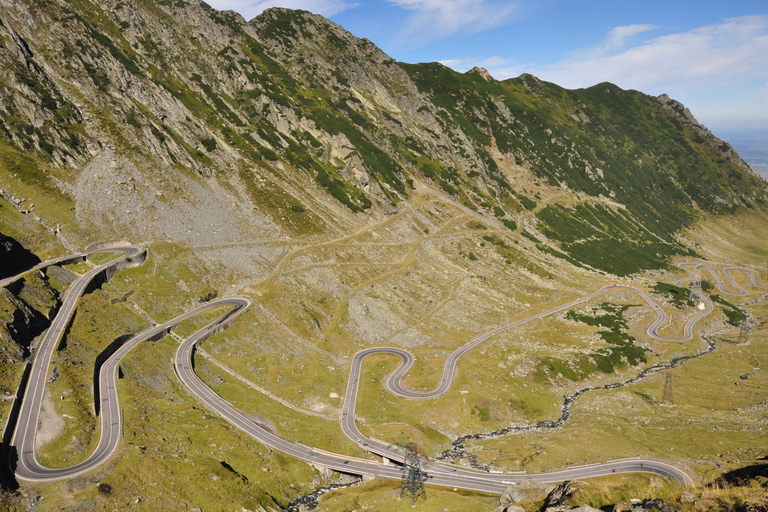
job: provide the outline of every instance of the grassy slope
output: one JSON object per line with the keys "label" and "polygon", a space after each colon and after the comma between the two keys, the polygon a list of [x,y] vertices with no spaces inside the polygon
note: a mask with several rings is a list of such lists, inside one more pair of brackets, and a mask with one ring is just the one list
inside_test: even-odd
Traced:
{"label": "grassy slope", "polygon": [[[210,340],[207,348],[219,361],[299,407],[317,407],[331,415],[342,403],[330,393],[343,394],[350,354],[373,343],[412,346],[418,360],[406,383],[425,390],[433,387],[447,353],[482,331],[583,295],[602,283],[600,276],[552,257],[543,235],[551,237],[559,249],[593,266],[619,274],[666,263],[667,257],[688,251],[671,235],[694,218],[693,198],[703,210],[719,208],[706,202],[710,193],[734,195],[750,190],[731,164],[715,161],[702,165],[709,179],[697,180],[688,172],[706,153],[684,129],[680,133],[664,111],[653,110],[656,120],[631,118],[637,105],[654,106],[646,96],[611,89],[615,102],[600,89],[567,92],[548,84],[538,85],[538,97],[519,81],[485,84],[474,77],[446,72],[443,91],[433,91],[404,65],[437,106],[448,109],[447,125],[460,126],[471,139],[489,174],[472,177],[473,169],[458,169],[402,150],[398,157],[429,179],[403,201],[397,213],[358,232],[334,237],[278,186],[265,191],[244,179],[259,204],[283,197],[274,208],[295,240],[273,242],[281,248],[267,257],[265,276],[245,276],[204,259],[201,252],[179,244],[154,243],[147,264],[118,274],[103,294],[87,298],[74,327],[68,356],[76,370],[58,386],[87,387],[88,361],[113,335],[135,329],[122,304],[110,305],[107,300],[135,290],[132,300],[158,321],[170,318],[213,290],[223,294],[234,281],[256,306],[227,332]],[[175,343],[166,340],[142,347],[126,361],[122,394],[129,431],[117,457],[99,473],[76,483],[40,486],[50,504],[65,506],[91,499],[101,508],[127,506],[141,492],[137,509],[173,508],[181,501],[204,509],[238,503],[248,508],[271,495],[283,502],[295,493],[288,484],[307,487],[315,476],[305,465],[269,453],[205,412],[179,388],[169,364]],[[649,379],[635,388],[598,393],[578,405],[571,423],[555,433],[513,435],[478,446],[477,456],[485,463],[499,458],[496,467],[541,469],[629,454],[684,460],[700,475],[709,476],[706,460],[725,452],[708,441],[690,449],[685,436],[673,437],[693,422],[700,437],[711,437],[712,428],[728,428],[734,441],[756,459],[760,440],[752,429],[761,409],[740,414],[694,400],[701,373],[712,375],[710,394],[736,399],[744,410],[757,403],[764,373],[756,372],[742,387],[733,385],[745,357],[766,357],[755,344],[742,354],[725,344],[724,349],[683,368],[674,392],[681,407],[667,411],[642,398],[659,396],[661,381]],[[597,348],[596,329],[555,319],[501,336],[462,360],[456,385],[439,403],[398,400],[383,392],[379,383],[393,364],[383,359],[368,362],[360,410],[364,431],[386,440],[414,439],[435,455],[458,435],[557,417],[562,395],[588,383],[620,380],[639,370],[630,364],[615,374],[595,373],[577,383],[550,371],[546,379],[535,379],[539,362],[566,352],[576,358]],[[35,203],[42,218],[66,223],[70,241],[79,246],[99,235],[73,218],[72,200],[47,184],[46,172],[71,183],[73,173],[50,168],[6,144],[0,144],[2,185]],[[705,223],[689,235],[687,246],[718,264],[760,265],[765,255],[766,215],[743,207],[736,218],[704,214]],[[264,412],[289,437],[356,454],[334,425],[249,396],[242,386],[210,367],[206,380],[250,411]],[[502,100],[518,120],[535,111],[535,120],[524,125],[531,137],[518,137],[522,124],[487,126],[447,99],[452,91],[473,89],[483,93],[465,104],[489,111],[489,97]],[[215,100],[192,83],[182,86],[181,100],[244,151],[260,148],[223,130],[237,124]],[[332,131],[343,130],[365,148],[365,123],[348,112],[330,120],[318,112],[333,112],[333,104],[325,99],[304,105]],[[28,222],[5,206],[1,218],[43,255],[63,249],[18,227]],[[558,196],[561,179],[573,190],[594,194],[615,192],[630,214],[579,195]],[[696,340],[680,345],[645,344],[655,352],[646,364],[699,350]],[[644,131],[629,129],[634,124],[661,131],[662,156],[648,154]],[[601,115],[606,124],[583,127],[565,114],[583,102],[587,115]],[[549,142],[548,127],[560,139],[577,144],[579,165],[564,165],[565,149]],[[633,202],[622,168],[629,168],[643,194],[660,202]],[[278,75],[274,101],[297,92],[285,74]],[[87,393],[81,390],[77,406],[60,412],[82,411],[76,425],[88,425]],[[629,333],[639,339],[651,318],[639,313],[629,322]],[[671,271],[662,277],[638,275],[632,281],[650,287],[659,280],[672,282],[681,275]],[[661,168],[682,183],[693,182],[683,195],[666,187]],[[116,318],[107,339],[91,328],[103,316]],[[497,147],[513,155],[494,170],[490,132]],[[392,488],[374,485],[361,502],[373,504]],[[523,165],[531,168],[535,177],[505,185]],[[52,460],[61,456],[69,442],[67,432],[52,446]],[[93,484],[97,478],[114,486],[112,496],[99,495]],[[607,180],[590,181],[585,165],[606,170]],[[263,73],[276,65],[250,48]],[[287,159],[301,165],[300,147],[288,147]],[[484,498],[467,498],[466,508],[488,503]],[[719,329],[726,318],[720,313],[707,324]],[[262,126],[263,119],[254,117],[243,131]],[[688,311],[679,309],[673,316],[678,327]],[[248,482],[224,469],[221,460],[236,469]],[[599,262],[600,254],[618,254],[611,262]],[[593,449],[609,433],[605,451]],[[183,457],[195,465],[193,470],[177,464]],[[353,196],[349,204],[362,205],[362,196]],[[517,227],[495,221],[515,218]],[[171,79],[151,70],[158,82]],[[726,183],[716,177],[718,172],[733,179]],[[152,471],[137,472],[139,462]],[[534,149],[519,146],[532,139]],[[596,436],[595,423],[606,427]],[[765,315],[758,304],[752,313]],[[477,177],[487,185],[471,185]],[[585,221],[576,227],[573,215]],[[667,147],[670,138],[681,146]],[[637,228],[638,219],[650,232]]]}
{"label": "grassy slope", "polygon": [[[552,203],[537,215],[545,234],[576,260],[618,275],[627,275],[642,269],[663,267],[667,257],[680,254],[694,255],[676,240],[673,234],[694,221],[698,209],[713,213],[724,213],[742,205],[748,208],[765,203],[764,191],[755,199],[752,192],[765,187],[757,177],[722,157],[689,127],[684,125],[654,98],[635,91],[625,91],[611,84],[599,84],[588,89],[566,90],[530,76],[500,82],[483,80],[477,73],[460,74],[438,64],[401,65],[417,84],[475,143],[481,155],[487,155],[491,140],[502,153],[512,155],[517,164],[528,166],[535,175],[554,185],[564,184],[574,191],[606,196],[626,206],[626,211],[605,205],[579,204],[569,208]],[[527,196],[527,189],[499,182],[501,197]],[[499,103],[508,109],[509,115],[502,115]],[[730,197],[724,202],[716,202],[714,197]]]}
{"label": "grassy slope", "polygon": [[[551,204],[536,211],[540,232],[553,242],[540,239],[541,250],[618,275],[665,266],[668,256],[692,254],[674,235],[695,220],[697,212],[724,213],[765,204],[765,185],[724,157],[654,98],[605,83],[573,92],[528,76],[501,82],[483,80],[477,73],[459,74],[439,64],[397,65],[371,44],[303,11],[270,10],[245,27],[234,16],[192,3],[158,1],[105,7],[92,0],[56,5],[30,0],[33,15],[53,15],[72,38],[57,43],[47,57],[79,90],[63,85],[61,89],[95,112],[88,130],[116,145],[118,153],[135,156],[143,146],[156,148],[141,166],[186,172],[193,168],[205,176],[236,174],[250,197],[291,234],[323,233],[340,219],[318,214],[316,199],[281,187],[263,187],[260,182],[287,180],[303,190],[315,183],[351,212],[398,209],[418,184],[430,183],[467,206],[516,230],[525,212],[535,209],[541,198],[529,178],[582,194],[579,201],[565,205]],[[47,127],[63,133],[86,130],[69,101],[58,97],[39,104]],[[151,89],[160,102],[177,102],[182,110],[169,118],[149,101],[121,93],[115,69]],[[27,140],[32,126],[13,126],[5,135],[43,161],[51,160],[50,152]],[[201,16],[217,28],[209,34],[191,37],[185,27]],[[166,45],[152,43],[152,32],[165,25],[174,28],[163,33]],[[591,200],[603,194],[626,206],[627,211]],[[82,152],[82,141],[73,139],[59,151]],[[68,226],[78,227],[67,212],[51,212]],[[108,92],[119,96],[119,108],[106,108]],[[527,181],[515,180],[513,174],[522,169]],[[49,88],[30,82],[33,92]],[[370,183],[356,180],[361,169]],[[131,7],[143,16],[128,16]],[[42,30],[40,39],[53,36]],[[37,184],[51,188],[47,179]]]}
{"label": "grassy slope", "polygon": [[[343,394],[349,354],[372,343],[412,344],[418,362],[406,384],[427,390],[433,386],[447,351],[489,328],[569,300],[597,287],[593,274],[540,255],[528,238],[503,230],[481,229],[471,213],[424,196],[412,209],[345,239],[298,246],[273,266],[274,273],[246,288],[257,304],[228,331],[207,342],[207,350],[226,365],[299,407],[322,407],[329,415],[342,404],[329,394]],[[627,455],[655,456],[679,462],[680,452],[693,470],[708,476],[703,458],[755,445],[752,414],[742,412],[758,399],[762,373],[756,372],[743,386],[731,387],[741,371],[735,360],[725,364],[721,357],[768,357],[761,353],[738,355],[739,346],[726,348],[675,371],[696,379],[728,370],[735,373],[707,379],[709,396],[724,392],[739,402],[740,412],[713,411],[707,403],[693,403],[682,411],[687,388],[697,397],[700,386],[674,385],[678,408],[664,409],[645,401],[644,395],[659,400],[661,381],[652,378],[632,388],[596,393],[579,401],[570,424],[555,433],[512,435],[480,444],[476,457],[499,468],[536,470]],[[554,318],[499,337],[461,360],[456,386],[438,403],[401,400],[384,393],[379,383],[393,364],[382,358],[368,362],[359,414],[363,429],[375,437],[393,441],[412,438],[435,455],[457,435],[557,417],[561,394],[590,383],[605,383],[631,376],[637,369],[629,365],[615,375],[598,373],[578,382],[553,375],[537,382],[537,361],[569,352],[575,356],[595,350],[595,333],[603,327]],[[149,491],[143,475],[133,474],[129,460],[152,460],[158,469],[151,478],[169,488],[198,478],[162,461],[184,452],[197,465],[209,464],[211,446],[257,445],[242,439],[226,445],[194,438],[170,445],[161,439],[180,439],[179,431],[210,430],[214,439],[229,430],[203,412],[180,391],[168,363],[175,345],[168,340],[139,349],[124,364],[126,425],[136,439],[125,445],[99,478],[116,484],[114,497],[99,495],[89,484],[74,493],[52,484],[43,489],[53,504],[91,498],[101,503],[133,499],[124,489],[137,488],[152,499],[145,506],[179,500],[216,505],[216,492],[160,495]],[[71,332],[72,343],[58,357],[86,370],[95,350],[120,333],[135,330],[118,311],[126,306],[107,302],[133,289],[132,300],[158,319],[170,318],[231,278],[227,273],[194,276],[199,264],[192,253],[171,245],[159,244],[151,249],[148,263],[118,274],[105,290],[85,299]],[[336,426],[275,405],[262,405],[264,399],[210,367],[203,377],[249,412],[258,412],[277,424],[284,435],[329,449],[361,455],[341,437]],[[765,222],[761,215],[747,214],[733,220],[743,228],[730,234],[726,222],[715,217],[692,235],[715,262],[746,264],[760,262]],[[312,478],[300,462],[281,461],[288,466],[267,482],[248,475],[269,495],[289,482],[307,484]],[[722,447],[697,442],[693,451],[687,437],[678,435],[694,421],[701,437],[709,436],[713,428],[732,428],[733,446]],[[646,364],[699,350],[699,342],[668,345],[640,340],[655,352]],[[590,438],[596,423],[615,433],[600,451],[572,440]],[[246,462],[230,450],[220,457],[242,474],[276,462]],[[651,316],[640,312],[630,315],[628,333],[640,338]],[[488,241],[492,234],[539,272],[505,261],[504,246]],[[111,337],[92,329],[97,318],[114,318],[118,323]],[[638,284],[652,287],[657,281],[673,282],[675,274],[635,279]],[[247,485],[228,499],[264,495]],[[678,327],[690,310],[669,308]],[[162,418],[164,434],[153,434],[152,418]],[[62,454],[69,441],[63,435],[51,452]],[[610,302],[638,303],[636,297],[607,297]],[[723,314],[707,324],[725,327]],[[515,268],[524,272],[514,280],[508,279]],[[367,306],[370,322],[360,316]],[[87,389],[87,370],[80,380]],[[743,249],[733,251],[729,239]]]}

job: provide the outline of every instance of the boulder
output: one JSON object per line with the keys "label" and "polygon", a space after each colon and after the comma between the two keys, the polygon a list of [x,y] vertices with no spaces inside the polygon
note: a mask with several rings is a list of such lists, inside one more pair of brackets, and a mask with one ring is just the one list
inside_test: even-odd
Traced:
{"label": "boulder", "polygon": [[542,499],[546,497],[544,490],[546,486],[544,484],[528,479],[518,484],[514,484],[510,486],[504,491],[499,500],[496,510],[511,510],[509,507],[516,504],[534,502]]}
{"label": "boulder", "polygon": [[601,510],[595,508],[587,504],[585,504],[577,508],[571,509],[571,512],[601,512]]}
{"label": "boulder", "polygon": [[570,481],[565,481],[549,491],[545,500],[544,507],[545,509],[563,504],[566,500],[570,498],[576,490],[576,488],[570,486]]}
{"label": "boulder", "polygon": [[663,508],[664,504],[662,500],[658,499],[650,499],[645,502],[643,506],[644,509],[650,511],[659,511]]}
{"label": "boulder", "polygon": [[571,507],[566,505],[557,505],[559,506],[555,506],[544,508],[545,512],[571,512]]}
{"label": "boulder", "polygon": [[691,503],[695,502],[697,498],[694,494],[687,492],[683,492],[679,500],[683,503]]}
{"label": "boulder", "polygon": [[511,505],[524,502],[525,500],[525,496],[524,492],[514,485],[512,485],[505,490],[499,499],[498,506],[504,508],[508,507]]}

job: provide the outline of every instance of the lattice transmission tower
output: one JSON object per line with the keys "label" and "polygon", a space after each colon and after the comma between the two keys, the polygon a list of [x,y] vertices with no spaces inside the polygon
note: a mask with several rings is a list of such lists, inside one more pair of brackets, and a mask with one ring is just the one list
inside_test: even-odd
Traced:
{"label": "lattice transmission tower", "polygon": [[742,321],[739,335],[738,340],[738,344],[743,344],[747,343],[748,339],[748,330],[747,317],[745,316]]}
{"label": "lattice transmission tower", "polygon": [[427,499],[426,491],[424,485],[427,475],[423,468],[423,462],[427,459],[415,443],[406,443],[408,444],[395,443],[405,452],[400,498],[407,495],[411,498],[414,505],[419,497],[423,497],[426,502]]}
{"label": "lattice transmission tower", "polygon": [[690,301],[694,302],[697,306],[699,303],[704,301],[699,267],[697,266],[697,270],[696,274],[691,283],[689,298]]}

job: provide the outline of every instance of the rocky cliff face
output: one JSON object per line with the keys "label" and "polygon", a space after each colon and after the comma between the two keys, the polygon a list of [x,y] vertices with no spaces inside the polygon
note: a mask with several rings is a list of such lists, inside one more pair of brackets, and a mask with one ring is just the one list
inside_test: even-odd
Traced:
{"label": "rocky cliff face", "polygon": [[[7,72],[0,80],[0,142],[6,153],[22,152],[57,171],[35,179],[70,197],[84,231],[184,243],[195,246],[227,246],[253,239],[279,239],[355,229],[402,209],[420,187],[427,187],[515,231],[519,220],[546,197],[564,191],[577,201],[567,208],[550,206],[538,213],[537,243],[552,254],[619,274],[660,265],[661,259],[637,261],[625,268],[588,257],[598,248],[656,245],[660,257],[687,252],[672,234],[694,221],[697,210],[724,213],[766,203],[766,186],[732,150],[704,129],[676,102],[604,84],[572,92],[527,75],[500,83],[479,70],[460,75],[439,64],[409,65],[395,62],[369,41],[359,39],[324,18],[302,11],[272,8],[250,22],[231,12],[218,12],[195,0],[60,1],[10,0],[0,7],[0,63]],[[580,226],[575,232],[564,228],[572,219]],[[223,248],[215,260],[232,259]],[[617,226],[616,233],[607,233],[605,223]]]}
{"label": "rocky cliff face", "polygon": [[[694,253],[678,234],[706,214],[720,215],[766,207],[768,188],[731,150],[699,124],[679,103],[606,84],[572,92],[528,75],[499,82],[479,68],[463,75],[438,64],[397,63],[375,46],[321,17],[302,11],[272,8],[248,23],[234,12],[217,12],[198,0],[3,0],[0,5],[0,185],[0,231],[13,214],[42,228],[28,231],[32,240],[43,230],[55,231],[68,250],[115,238],[153,246],[152,260],[134,273],[119,273],[113,299],[136,290],[136,302],[159,321],[216,292],[241,293],[254,299],[254,307],[220,349],[243,359],[242,371],[294,404],[338,411],[349,356],[355,348],[386,342],[422,351],[422,361],[440,361],[460,343],[529,310],[534,300],[550,303],[577,292],[605,271],[619,276],[667,265],[670,257]],[[167,364],[169,345],[152,344],[135,364],[129,393],[137,402],[132,436],[158,480],[220,497],[224,477],[247,509],[258,509],[252,498],[275,496],[284,504],[295,498],[300,479],[313,480],[304,464],[295,471],[276,454],[258,452],[249,484],[224,465],[223,458],[254,457],[236,444],[247,442],[203,416],[199,430],[211,428],[205,438],[189,440],[191,416],[160,409],[170,394],[154,394],[147,382],[175,380]],[[30,288],[0,294],[0,373],[8,390],[16,384],[24,351],[12,338],[32,338],[57,297],[42,283],[30,280]],[[87,361],[102,349],[106,311],[114,318],[114,337],[137,330],[132,308],[118,314],[104,294],[79,311],[82,344],[72,361]],[[408,421],[432,422],[459,417],[440,434],[448,438],[487,426],[461,417],[467,407],[450,403],[439,418],[405,411]],[[552,361],[547,344],[520,339],[527,352],[513,376],[535,380],[545,356]],[[505,397],[477,396],[508,423],[519,423],[527,415],[511,406]],[[158,414],[181,432],[176,446],[153,434]],[[178,453],[216,478],[180,475],[173,470]],[[132,485],[145,475],[133,475],[124,489],[93,506],[137,498]],[[192,499],[166,493],[165,501],[140,506],[171,509],[186,507]],[[284,431],[305,442],[305,421],[285,416]],[[467,372],[471,379],[497,379],[486,359]],[[240,453],[208,456],[221,436]],[[510,377],[506,356],[488,354],[499,361],[499,379]],[[321,447],[348,450],[323,432]],[[553,397],[560,403],[564,381],[558,372]],[[18,247],[0,240],[16,262]],[[93,496],[79,487],[77,499]],[[90,389],[91,375],[78,389]]]}
{"label": "rocky cliff face", "polygon": [[39,258],[22,246],[19,242],[12,238],[0,233],[0,279],[14,275],[35,265],[40,262]]}
{"label": "rocky cliff face", "polygon": [[[25,278],[5,288],[0,289],[0,395],[14,395],[22,367],[22,363],[30,354],[30,345],[33,339],[39,335],[50,325],[49,316],[53,308],[58,307],[58,294],[46,280],[33,275]],[[37,264],[40,260],[27,250],[15,239],[0,233],[0,278],[15,274]]]}

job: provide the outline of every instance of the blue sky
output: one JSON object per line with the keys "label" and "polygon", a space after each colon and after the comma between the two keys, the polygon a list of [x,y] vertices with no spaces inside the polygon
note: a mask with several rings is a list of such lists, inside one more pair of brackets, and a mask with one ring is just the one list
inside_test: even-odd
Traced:
{"label": "blue sky", "polygon": [[654,95],[665,93],[687,105],[698,119],[713,130],[768,129],[768,3],[764,1],[699,1],[657,0],[633,1],[571,0],[207,0],[214,8],[238,10],[248,20],[271,5],[305,9],[328,17],[357,36],[370,39],[394,59],[410,63],[439,61],[461,72],[477,65],[487,68],[496,79],[512,78],[526,72],[568,88],[581,88],[605,81]]}

